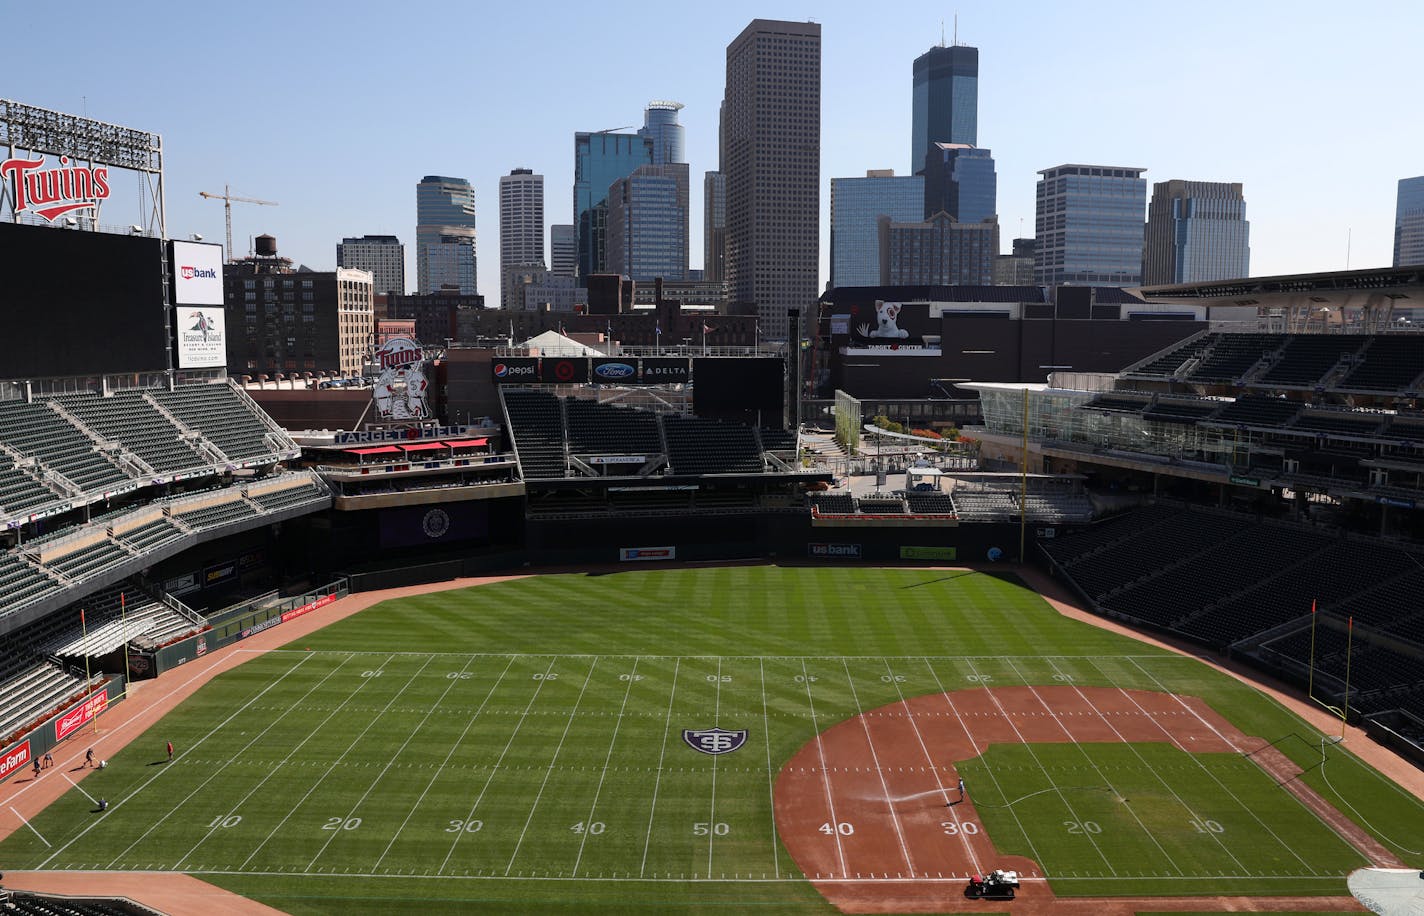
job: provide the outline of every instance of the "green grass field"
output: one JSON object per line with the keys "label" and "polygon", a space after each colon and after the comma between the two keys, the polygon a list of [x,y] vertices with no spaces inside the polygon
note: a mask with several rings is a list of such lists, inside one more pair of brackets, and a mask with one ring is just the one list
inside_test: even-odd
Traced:
{"label": "green grass field", "polygon": [[[772,817],[773,781],[782,763],[819,732],[860,712],[913,696],[994,685],[1066,683],[1170,691],[1201,696],[1247,734],[1272,739],[1305,769],[1304,780],[1415,867],[1424,860],[1424,807],[1336,746],[1322,751],[1318,734],[1272,701],[1203,665],[1062,617],[1015,582],[983,574],[899,569],[737,567],[540,577],[382,604],[221,676],[32,822],[0,844],[5,869],[182,870],[292,913],[379,913],[410,899],[424,912],[598,910],[829,910],[784,849]],[[1344,875],[1363,858],[1246,758],[1235,754],[1187,754],[1165,744],[997,745],[968,763],[986,830],[1001,851],[1035,857],[1059,894],[1344,894]],[[695,753],[681,740],[682,728],[747,728],[747,745],[723,758]],[[169,739],[179,751],[173,765],[160,762]],[[111,800],[101,817],[88,796]]]}

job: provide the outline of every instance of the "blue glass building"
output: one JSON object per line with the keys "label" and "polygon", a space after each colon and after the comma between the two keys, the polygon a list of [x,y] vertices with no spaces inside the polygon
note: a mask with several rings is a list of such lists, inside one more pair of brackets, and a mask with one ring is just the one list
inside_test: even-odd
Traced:
{"label": "blue glass building", "polygon": [[1393,264],[1397,267],[1424,264],[1424,176],[1399,180],[1396,215]]}
{"label": "blue glass building", "polygon": [[912,128],[911,170],[917,175],[925,166],[925,158],[937,143],[953,143],[977,145],[977,108],[978,48],[956,45],[934,47],[916,59],[913,65]]}
{"label": "blue glass building", "polygon": [[477,284],[475,196],[473,187],[467,179],[442,176],[426,176],[417,184],[417,220],[416,243],[418,293],[424,294],[438,291],[444,287],[457,287],[462,294],[473,295],[478,293]]}
{"label": "blue glass building", "polygon": [[880,247],[878,225],[879,216],[888,216],[896,224],[919,221],[924,201],[925,179],[921,176],[894,176],[893,170],[871,170],[862,178],[832,178],[830,194],[830,283],[832,287],[875,286],[881,283]]}
{"label": "blue glass building", "polygon": [[686,280],[688,267],[689,176],[686,163],[641,166],[626,178],[613,182],[608,191],[606,234],[607,270],[638,281],[650,281],[659,278],[672,281]]}
{"label": "blue glass building", "polygon": [[990,150],[976,148],[965,144],[935,143],[923,162],[924,185],[923,218],[928,219],[941,211],[962,222],[980,222],[997,216],[997,180],[995,164]]}
{"label": "blue glass building", "polygon": [[577,132],[575,139],[574,224],[576,228],[578,274],[581,284],[586,284],[587,276],[607,272],[606,241],[607,191],[614,182],[627,177],[640,166],[653,164],[653,138],[638,135],[603,132],[593,133]]}
{"label": "blue glass building", "polygon": [[678,112],[684,107],[682,103],[671,101],[651,101],[645,109],[645,125],[636,133],[653,141],[653,164],[660,165],[685,162],[685,129],[678,121]]}
{"label": "blue glass building", "polygon": [[1144,217],[1146,206],[1146,183],[1143,168],[1066,164],[1041,171],[1037,186],[1036,219],[1035,284],[1040,286],[1083,285],[1127,287],[1141,285],[1144,244]]}
{"label": "blue glass building", "polygon": [[1142,275],[1145,285],[1166,285],[1243,278],[1249,276],[1249,224],[1245,217],[1245,203],[1240,183],[1206,182],[1174,180],[1154,184],[1148,215]]}

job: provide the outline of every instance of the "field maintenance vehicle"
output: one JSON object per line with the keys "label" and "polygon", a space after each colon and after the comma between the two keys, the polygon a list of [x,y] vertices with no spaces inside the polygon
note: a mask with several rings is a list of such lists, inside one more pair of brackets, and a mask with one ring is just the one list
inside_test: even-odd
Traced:
{"label": "field maintenance vehicle", "polygon": [[997,869],[982,876],[977,874],[971,877],[969,884],[965,891],[965,896],[970,898],[1013,899],[1020,884],[1018,872]]}

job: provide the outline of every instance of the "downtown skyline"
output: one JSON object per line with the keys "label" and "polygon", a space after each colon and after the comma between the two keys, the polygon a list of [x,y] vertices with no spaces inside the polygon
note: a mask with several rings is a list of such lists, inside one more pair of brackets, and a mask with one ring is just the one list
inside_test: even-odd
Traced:
{"label": "downtown skyline", "polygon": [[[281,25],[208,33],[191,41],[166,3],[127,17],[106,9],[91,12],[105,37],[90,53],[53,68],[37,46],[14,50],[5,96],[158,133],[164,137],[169,235],[221,238],[222,207],[197,196],[228,184],[234,193],[278,201],[279,207],[233,206],[235,248],[244,254],[249,236],[275,234],[281,253],[319,270],[333,267],[335,244],[348,235],[393,234],[407,247],[407,284],[415,277],[415,183],[428,173],[465,177],[475,186],[481,294],[498,303],[498,178],[523,165],[545,176],[545,224],[572,222],[573,133],[636,125],[650,99],[681,101],[692,185],[717,166],[717,110],[723,96],[726,46],[754,18],[804,19],[806,11],[773,4],[728,4],[709,12],[648,17],[649,5],[612,5],[596,10],[548,5],[528,21],[510,11],[438,6],[397,14],[358,2],[340,20],[298,6]],[[1367,40],[1383,60],[1404,53],[1424,14],[1405,4],[1377,4],[1354,12],[1349,23],[1332,20],[1323,4],[1253,10],[1211,3],[1178,18],[1117,3],[1068,10],[1034,4],[1011,16],[986,4],[959,8],[959,42],[979,48],[979,143],[993,150],[998,169],[1001,251],[1016,237],[1033,237],[1036,172],[1064,162],[1133,163],[1150,183],[1175,179],[1242,182],[1251,204],[1253,275],[1346,269],[1366,267],[1391,263],[1396,182],[1424,171],[1416,154],[1424,128],[1392,117],[1411,102],[1404,82],[1376,68],[1323,68],[1304,48]],[[829,278],[829,180],[891,167],[902,175],[911,133],[912,62],[939,41],[942,7],[912,2],[884,16],[849,4],[817,5],[822,34],[819,291]],[[639,67],[598,67],[599,55],[571,53],[599,21],[623,23]],[[417,43],[435,25],[442,34],[471,31],[469,51],[427,73],[402,62],[422,58]],[[702,194],[690,195],[691,267],[702,267]],[[370,70],[357,70],[340,52],[370,42],[389,43]],[[1327,129],[1388,121],[1391,136],[1336,139]],[[1321,171],[1322,145],[1334,155],[1345,145],[1352,168]],[[517,62],[528,69],[518,91],[506,76]],[[306,40],[317,24],[328,40],[316,46]],[[116,209],[105,222],[131,221]],[[1327,182],[1328,193],[1301,193]]]}

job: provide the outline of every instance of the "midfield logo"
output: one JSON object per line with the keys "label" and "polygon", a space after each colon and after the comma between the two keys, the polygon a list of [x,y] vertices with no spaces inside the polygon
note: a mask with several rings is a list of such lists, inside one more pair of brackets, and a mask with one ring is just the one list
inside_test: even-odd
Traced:
{"label": "midfield logo", "polygon": [[682,734],[683,740],[693,749],[702,753],[716,756],[736,751],[744,745],[748,736],[748,730],[726,730],[719,727],[708,729],[683,729]]}

